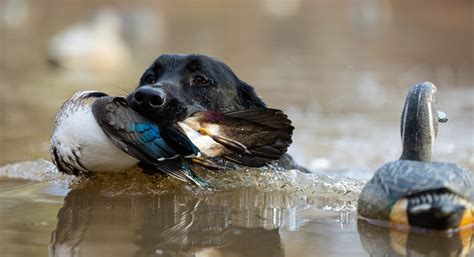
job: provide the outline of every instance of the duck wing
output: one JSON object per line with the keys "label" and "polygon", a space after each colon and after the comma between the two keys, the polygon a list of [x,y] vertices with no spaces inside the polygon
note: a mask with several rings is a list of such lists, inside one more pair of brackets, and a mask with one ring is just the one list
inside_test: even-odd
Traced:
{"label": "duck wing", "polygon": [[96,120],[109,139],[118,147],[125,152],[145,163],[157,169],[178,179],[185,181],[190,180],[200,186],[204,186],[203,179],[197,176],[182,160],[181,156],[199,156],[199,150],[180,130],[173,127],[168,127],[160,126],[138,114],[133,109],[129,107],[125,99],[121,97],[115,97],[107,96],[96,99],[92,105],[92,111]]}
{"label": "duck wing", "polygon": [[160,134],[163,139],[168,145],[172,146],[175,151],[180,155],[186,158],[200,157],[200,151],[191,141],[186,135],[185,133],[179,125],[174,124],[167,126],[160,126]]}
{"label": "duck wing", "polygon": [[294,128],[287,116],[281,110],[265,108],[258,108],[232,112],[221,114],[213,112],[208,112],[198,113],[201,129],[199,131],[203,134],[209,135],[217,142],[224,146],[223,157],[230,160],[247,166],[260,167],[274,160],[280,159],[282,155],[286,153],[289,146],[292,142],[291,138]]}

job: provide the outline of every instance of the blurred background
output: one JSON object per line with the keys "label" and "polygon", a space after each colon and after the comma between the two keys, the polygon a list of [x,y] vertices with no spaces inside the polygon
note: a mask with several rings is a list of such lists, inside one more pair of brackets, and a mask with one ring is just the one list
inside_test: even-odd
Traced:
{"label": "blurred background", "polygon": [[[372,245],[386,252],[403,238],[413,241],[413,237],[404,236],[391,238],[391,231],[357,232],[355,203],[364,179],[369,178],[379,166],[400,156],[400,116],[407,91],[414,84],[428,79],[437,85],[439,106],[449,116],[449,122],[441,125],[434,149],[435,160],[457,162],[474,169],[474,0],[135,0],[0,0],[0,167],[4,177],[0,176],[0,252],[4,256],[138,256],[367,256]],[[115,95],[126,95],[134,90],[143,72],[161,53],[204,53],[224,61],[272,107],[284,110],[293,121],[295,128],[290,154],[301,164],[318,174],[343,175],[353,178],[337,178],[293,172],[226,173],[214,180],[235,189],[212,194],[193,194],[189,189],[157,194],[157,184],[147,176],[119,177],[83,188],[66,178],[58,179],[50,162],[40,161],[8,166],[2,165],[28,160],[49,159],[49,141],[56,113],[62,103],[78,90],[96,90]],[[412,245],[426,248],[430,256],[448,256],[449,246],[469,246],[471,235],[460,244],[441,237],[443,244],[429,236]],[[254,179],[260,190],[244,185]],[[38,182],[15,178],[29,178]]]}
{"label": "blurred background", "polygon": [[411,85],[427,79],[438,85],[440,106],[451,120],[441,127],[435,150],[436,160],[455,161],[474,169],[474,10],[472,0],[359,0],[266,0],[226,1],[210,0],[136,1],[104,0],[0,0],[0,165],[19,161],[49,158],[49,140],[56,112],[61,104],[74,92],[87,89],[97,90],[116,95],[126,95],[134,89],[142,72],[162,53],[199,53],[213,56],[227,63],[241,79],[254,86],[257,92],[271,107],[284,109],[295,123],[294,143],[289,151],[297,161],[315,172],[366,178],[382,163],[398,158],[400,153],[399,127],[401,111],[405,96]]}

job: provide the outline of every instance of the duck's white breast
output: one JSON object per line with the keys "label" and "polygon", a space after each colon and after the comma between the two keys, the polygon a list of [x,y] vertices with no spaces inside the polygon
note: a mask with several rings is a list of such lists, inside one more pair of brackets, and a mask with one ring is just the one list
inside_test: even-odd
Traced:
{"label": "duck's white breast", "polygon": [[70,107],[65,106],[65,109],[58,115],[55,130],[52,138],[53,144],[55,144],[60,155],[66,158],[74,159],[75,158],[79,160],[81,166],[90,171],[96,172],[105,171],[120,171],[131,167],[140,161],[130,156],[121,150],[112,143],[97,123],[93,115],[90,104]]}

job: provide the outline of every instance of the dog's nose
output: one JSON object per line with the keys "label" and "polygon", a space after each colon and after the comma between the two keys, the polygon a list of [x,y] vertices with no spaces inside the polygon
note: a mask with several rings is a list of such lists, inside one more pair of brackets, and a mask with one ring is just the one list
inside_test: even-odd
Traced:
{"label": "dog's nose", "polygon": [[134,91],[132,99],[132,106],[133,106],[140,110],[147,111],[160,110],[164,106],[166,98],[166,94],[164,90],[160,88],[155,88],[148,86],[144,86]]}

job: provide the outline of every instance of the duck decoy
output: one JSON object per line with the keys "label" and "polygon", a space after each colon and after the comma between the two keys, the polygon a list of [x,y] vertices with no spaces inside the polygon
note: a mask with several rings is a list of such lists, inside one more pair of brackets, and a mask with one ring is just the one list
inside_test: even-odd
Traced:
{"label": "duck decoy", "polygon": [[473,172],[458,164],[441,162],[432,162],[432,147],[438,132],[438,123],[447,121],[446,115],[437,109],[437,88],[431,82],[423,82],[413,86],[407,95],[401,118],[401,137],[403,145],[403,151],[399,160],[387,163],[377,170],[372,179],[364,186],[358,201],[358,213],[361,218],[373,221],[389,222],[390,224],[430,229],[441,230],[461,228],[474,224],[474,177]]}
{"label": "duck decoy", "polygon": [[141,162],[147,165],[183,181],[190,181],[201,187],[208,187],[207,182],[192,171],[188,164],[193,163],[212,169],[224,168],[209,158],[222,157],[241,164],[258,167],[280,158],[286,151],[291,142],[293,128],[289,119],[280,110],[263,108],[225,113],[209,112],[198,112],[181,122],[163,125],[150,120],[134,111],[128,104],[125,98],[110,96],[104,93],[93,91],[83,91],[75,94],[62,105],[57,115],[51,143],[51,153],[53,161],[61,172],[78,175],[104,171],[121,171]]}

